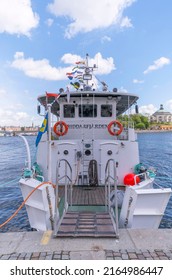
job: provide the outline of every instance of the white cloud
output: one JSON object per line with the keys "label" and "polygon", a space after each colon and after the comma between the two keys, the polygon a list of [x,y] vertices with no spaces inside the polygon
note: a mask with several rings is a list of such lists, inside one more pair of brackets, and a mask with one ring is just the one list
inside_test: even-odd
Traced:
{"label": "white cloud", "polygon": [[123,14],[124,10],[135,2],[135,0],[93,0],[95,1],[89,0],[85,1],[77,0],[67,1],[69,0],[55,0],[50,4],[48,6],[48,10],[57,17],[62,16],[67,17],[72,21],[68,25],[65,31],[65,36],[70,39],[80,32],[85,33],[100,28],[106,28],[115,25],[121,27],[132,27],[131,21],[128,17],[124,17]]}
{"label": "white cloud", "polygon": [[167,103],[165,103],[168,110],[172,111],[172,99],[167,101],[165,102]]}
{"label": "white cloud", "polygon": [[[15,101],[11,100],[10,95],[9,93],[6,94],[10,97],[8,97],[8,102],[2,103],[1,102],[0,111],[0,127],[7,126],[31,126],[33,121],[34,121],[34,125],[40,125],[42,122],[42,117],[41,117],[37,115],[33,116],[28,110],[29,109],[28,105],[25,105],[20,103],[14,102]],[[14,93],[10,93],[13,95],[14,95]]]}
{"label": "white cloud", "polygon": [[14,117],[14,118],[16,121],[20,121],[24,119],[26,119],[30,116],[25,112],[17,112]]}
{"label": "white cloud", "polygon": [[[77,55],[68,53],[68,54],[63,55],[61,59],[62,62],[66,64],[70,64],[70,66],[68,67],[61,67],[57,68],[51,66],[49,61],[46,59],[39,60],[35,60],[32,58],[25,58],[23,52],[16,52],[14,56],[14,59],[12,63],[11,62],[11,67],[15,68],[22,71],[28,76],[34,78],[38,78],[48,80],[55,80],[53,81],[62,80],[66,80],[66,74],[67,72],[71,72],[72,68],[77,61],[83,60],[85,59]],[[91,66],[95,64],[98,66],[98,71],[96,71],[96,74],[108,74],[112,72],[115,68],[115,65],[112,57],[106,58],[106,59],[102,57],[101,53],[97,53],[94,57],[89,59],[89,65]]]}
{"label": "white cloud", "polygon": [[120,92],[128,93],[128,90],[122,86],[117,90]]}
{"label": "white cloud", "polygon": [[97,64],[95,65],[99,67],[98,68],[96,72],[94,73],[102,75],[103,74],[108,74],[112,72],[112,71],[116,69],[114,62],[112,57],[111,57],[104,59],[101,54],[102,53],[98,53],[93,57],[95,58],[89,59],[89,65],[91,65],[91,66],[95,64]]}
{"label": "white cloud", "polygon": [[7,93],[5,89],[0,88],[0,97],[3,97],[7,95]]}
{"label": "white cloud", "polygon": [[141,84],[145,82],[143,80],[133,79],[133,83],[137,84]]}
{"label": "white cloud", "polygon": [[78,61],[82,61],[81,60],[83,61],[83,58],[80,56],[75,54],[67,53],[63,55],[61,59],[62,62],[66,64],[74,64]]}
{"label": "white cloud", "polygon": [[121,24],[121,27],[132,27],[132,25],[131,20],[127,17],[123,17],[125,18],[122,18],[121,22],[120,26]]}
{"label": "white cloud", "polygon": [[68,68],[60,68],[52,67],[47,59],[37,60],[32,59],[34,58],[25,58],[23,52],[16,52],[15,57],[14,55],[14,60],[11,64],[11,67],[13,67],[24,72],[26,76],[33,77],[31,78],[36,78],[48,80],[54,80],[54,81],[58,80],[62,80],[66,79],[66,72],[70,71],[72,69]]}
{"label": "white cloud", "polygon": [[54,21],[54,20],[50,18],[48,19],[47,19],[45,23],[48,25],[46,26],[50,26],[48,27],[52,26],[52,25]]}
{"label": "white cloud", "polygon": [[0,112],[1,126],[5,126],[16,125],[14,126],[23,125],[31,125],[31,117],[25,112],[21,111],[17,111],[16,108],[3,107],[5,108],[0,108]]}
{"label": "white cloud", "polygon": [[108,36],[103,36],[101,39],[102,44],[103,43],[112,41],[110,40],[112,39]]}
{"label": "white cloud", "polygon": [[170,64],[170,59],[165,57],[162,57],[154,61],[154,63],[147,68],[143,73],[146,74],[153,71],[157,70],[165,66],[166,65]]}
{"label": "white cloud", "polygon": [[10,34],[14,34],[30,36],[30,30],[37,27],[39,22],[39,18],[37,14],[33,12],[31,5],[31,0],[1,0],[0,3],[0,33],[6,32]]}
{"label": "white cloud", "polygon": [[139,109],[139,113],[145,115],[146,114],[151,115],[156,111],[158,110],[157,107],[156,107],[152,104],[147,104],[149,105],[140,106]]}

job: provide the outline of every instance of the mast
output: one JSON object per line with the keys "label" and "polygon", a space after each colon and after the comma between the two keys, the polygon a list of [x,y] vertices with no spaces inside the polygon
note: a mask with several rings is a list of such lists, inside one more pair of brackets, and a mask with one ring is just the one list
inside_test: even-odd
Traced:
{"label": "mast", "polygon": [[[89,55],[87,53],[86,55],[86,63],[85,74],[89,74],[90,72],[90,70],[88,66],[88,59]],[[86,83],[88,87],[88,81],[90,80],[86,80]]]}
{"label": "mast", "polygon": [[51,172],[52,172],[51,163],[51,104],[49,104],[47,105],[48,111],[48,130],[47,134],[48,138],[48,180],[51,182],[52,177]]}

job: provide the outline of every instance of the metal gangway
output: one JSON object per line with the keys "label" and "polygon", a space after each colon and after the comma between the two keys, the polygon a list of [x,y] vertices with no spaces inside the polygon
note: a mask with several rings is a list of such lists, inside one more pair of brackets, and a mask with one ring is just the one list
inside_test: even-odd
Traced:
{"label": "metal gangway", "polygon": [[[110,194],[111,190],[117,190],[116,177],[116,172],[115,161],[111,160],[108,160],[105,171],[106,176],[105,185],[105,198],[104,202],[103,211],[96,210],[92,210],[92,205],[89,205],[85,208],[88,210],[82,210],[82,206],[80,211],[79,209],[80,207],[73,205],[72,199],[73,193],[74,183],[72,183],[72,169],[68,161],[64,159],[62,159],[57,162],[56,175],[56,191],[55,199],[56,203],[55,210],[55,215],[54,236],[59,237],[110,237],[119,238],[118,225],[118,207],[113,214],[113,208],[110,205]],[[59,213],[59,191],[60,183],[63,179],[64,185],[64,206],[63,211],[61,215]],[[62,176],[59,176],[59,171],[61,162],[64,162],[65,166],[64,173]],[[113,176],[111,173],[111,163],[113,166]],[[87,188],[85,188],[85,195],[87,195]],[[85,187],[79,186],[78,189],[84,188]],[[111,185],[113,180],[113,186]],[[95,187],[95,190],[99,187]]]}

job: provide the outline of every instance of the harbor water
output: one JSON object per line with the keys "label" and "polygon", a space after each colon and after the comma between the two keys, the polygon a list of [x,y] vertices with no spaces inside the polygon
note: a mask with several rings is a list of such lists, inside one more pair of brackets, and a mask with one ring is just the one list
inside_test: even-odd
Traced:
{"label": "harbor water", "polygon": [[[22,171],[25,166],[27,157],[26,152],[26,148],[22,138],[20,137],[0,137],[0,225],[9,218],[21,204],[23,200],[18,182],[22,174]],[[156,184],[162,187],[172,187],[172,132],[163,132],[157,133],[139,133],[138,136],[140,158],[140,162],[146,167],[154,167],[157,171],[157,175],[155,181]],[[25,207],[23,207],[15,217],[6,225],[0,229],[0,232],[19,231],[31,231]],[[160,228],[172,228],[172,197],[171,197],[160,225]],[[32,164],[35,160],[36,156],[35,137],[33,136],[26,136],[30,147],[32,158]]]}

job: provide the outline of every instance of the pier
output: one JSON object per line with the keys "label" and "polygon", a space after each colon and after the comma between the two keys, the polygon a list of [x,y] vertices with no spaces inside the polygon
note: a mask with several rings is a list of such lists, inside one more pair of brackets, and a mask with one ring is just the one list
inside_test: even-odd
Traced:
{"label": "pier", "polygon": [[42,232],[32,231],[34,232],[14,232],[0,233],[0,260],[93,260],[91,259],[98,260],[172,260],[172,229],[160,229],[156,230],[152,229],[120,229],[119,232],[120,239],[110,238],[55,238],[52,231]]}

